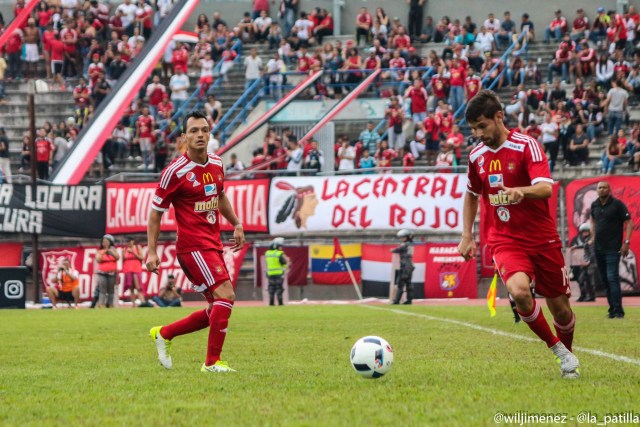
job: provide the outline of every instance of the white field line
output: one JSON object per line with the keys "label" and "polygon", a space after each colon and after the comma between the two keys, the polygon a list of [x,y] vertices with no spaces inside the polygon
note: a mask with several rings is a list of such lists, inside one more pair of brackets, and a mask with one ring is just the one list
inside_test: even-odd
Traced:
{"label": "white field line", "polygon": [[[417,317],[429,320],[442,322],[464,327],[492,334],[506,337],[518,340],[538,343],[539,339],[524,336],[495,329],[493,329],[462,321],[446,318],[436,317],[423,314],[394,309],[368,305],[360,305],[369,309],[392,312],[398,314]],[[580,352],[614,360],[640,366],[640,360],[629,357],[609,353],[599,350],[573,346],[574,349]]]}

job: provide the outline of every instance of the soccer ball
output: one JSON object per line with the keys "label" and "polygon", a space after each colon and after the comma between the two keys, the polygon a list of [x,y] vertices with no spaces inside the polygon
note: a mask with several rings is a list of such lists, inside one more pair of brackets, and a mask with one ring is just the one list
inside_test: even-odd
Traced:
{"label": "soccer ball", "polygon": [[385,340],[376,336],[367,336],[358,340],[351,349],[350,358],[352,366],[358,374],[366,378],[379,378],[389,371],[393,363],[393,350],[390,344]]}

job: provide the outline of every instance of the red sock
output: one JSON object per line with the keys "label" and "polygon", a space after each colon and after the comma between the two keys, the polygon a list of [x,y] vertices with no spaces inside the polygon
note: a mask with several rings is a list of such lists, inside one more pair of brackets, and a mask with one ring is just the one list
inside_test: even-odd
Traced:
{"label": "red sock", "polygon": [[211,366],[220,360],[220,356],[226,335],[228,323],[233,307],[234,301],[226,299],[215,299],[209,321],[210,326],[207,351],[206,366]]}
{"label": "red sock", "polygon": [[206,310],[202,310],[195,312],[188,316],[169,325],[162,327],[160,331],[161,336],[166,340],[170,340],[177,336],[186,334],[206,328],[209,324],[209,317],[206,312]]}
{"label": "red sock", "polygon": [[571,320],[565,325],[559,324],[554,318],[554,325],[557,335],[557,336],[569,351],[572,351],[572,344],[574,332],[575,322],[575,315],[572,311]]}
{"label": "red sock", "polygon": [[539,304],[538,304],[534,298],[533,303],[533,310],[529,313],[524,313],[517,310],[522,319],[536,335],[546,343],[548,347],[551,347],[560,341],[552,332],[549,325],[546,320]]}

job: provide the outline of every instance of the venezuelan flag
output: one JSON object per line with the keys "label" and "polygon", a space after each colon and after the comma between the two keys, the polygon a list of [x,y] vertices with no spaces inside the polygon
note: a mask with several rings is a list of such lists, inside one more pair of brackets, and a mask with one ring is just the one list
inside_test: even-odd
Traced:
{"label": "venezuelan flag", "polygon": [[310,250],[312,277],[313,284],[328,284],[332,285],[353,284],[348,271],[346,263],[347,260],[357,283],[359,284],[361,280],[361,259],[362,251],[361,244],[352,244],[340,245],[344,257],[339,255],[335,257],[336,245],[311,245]]}

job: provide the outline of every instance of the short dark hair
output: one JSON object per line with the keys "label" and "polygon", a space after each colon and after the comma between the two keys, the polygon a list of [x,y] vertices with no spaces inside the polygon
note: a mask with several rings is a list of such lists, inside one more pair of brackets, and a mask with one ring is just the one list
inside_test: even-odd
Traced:
{"label": "short dark hair", "polygon": [[502,111],[502,106],[498,97],[492,90],[480,90],[471,100],[468,104],[466,109],[465,116],[467,121],[477,121],[480,116],[483,116],[487,118],[494,118],[497,112]]}
{"label": "short dark hair", "polygon": [[196,110],[194,110],[187,114],[183,120],[182,127],[182,133],[186,133],[187,131],[187,125],[188,121],[190,118],[199,119],[203,119],[207,120],[207,118],[206,114],[200,111]]}

